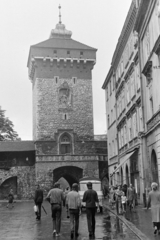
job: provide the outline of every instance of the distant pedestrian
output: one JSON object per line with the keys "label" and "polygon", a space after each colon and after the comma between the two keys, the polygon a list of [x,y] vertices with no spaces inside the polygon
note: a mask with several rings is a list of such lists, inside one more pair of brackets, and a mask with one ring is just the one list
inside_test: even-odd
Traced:
{"label": "distant pedestrian", "polygon": [[121,188],[121,185],[119,185],[117,190],[115,192],[116,204],[116,208],[117,214],[122,214],[122,206],[121,197],[123,194],[123,192]]}
{"label": "distant pedestrian", "polygon": [[6,207],[8,208],[10,205],[12,209],[14,206],[14,201],[13,203],[14,199],[14,196],[13,191],[11,188],[8,196],[8,203]]}
{"label": "distant pedestrian", "polygon": [[66,200],[67,196],[70,191],[70,187],[69,186],[67,187],[66,188],[64,192],[64,207],[66,203]]}
{"label": "distant pedestrian", "polygon": [[115,190],[113,186],[111,186],[109,194],[109,202],[111,206],[112,211],[115,207],[115,199],[116,201],[115,194]]}
{"label": "distant pedestrian", "polygon": [[130,211],[132,211],[132,208],[134,212],[135,210],[135,204],[136,194],[135,189],[132,185],[131,183],[127,190],[127,198]]}
{"label": "distant pedestrian", "polygon": [[54,234],[57,238],[58,237],[60,236],[61,220],[62,206],[63,200],[64,202],[64,197],[63,190],[60,189],[60,183],[56,182],[54,185],[54,188],[50,190],[46,198],[50,203],[51,204],[51,208],[53,223],[53,236]]}
{"label": "distant pedestrian", "polygon": [[78,186],[77,182],[72,185],[72,191],[71,191],[67,194],[66,203],[67,212],[69,209],[70,217],[70,222],[71,234],[71,238],[72,240],[74,236],[77,237],[79,236],[78,230],[79,228],[79,217],[81,209],[81,201],[79,193],[77,192]]}
{"label": "distant pedestrian", "polygon": [[127,197],[126,197],[124,192],[123,192],[121,197],[122,209],[123,213],[126,212],[126,209]]}
{"label": "distant pedestrian", "polygon": [[37,183],[36,188],[34,200],[36,207],[37,205],[37,210],[36,215],[36,217],[37,215],[36,220],[40,220],[41,218],[41,208],[43,201],[43,191],[44,190],[40,189],[40,185],[38,184]]}
{"label": "distant pedestrian", "polygon": [[97,192],[92,189],[92,184],[93,183],[89,182],[87,184],[88,191],[87,189],[84,194],[83,199],[83,200],[81,201],[86,202],[86,206],[87,220],[88,225],[89,237],[94,237],[95,235],[95,221],[96,205],[97,202],[97,212],[100,212],[99,203]]}
{"label": "distant pedestrian", "polygon": [[154,230],[154,234],[156,234],[158,230],[158,234],[160,234],[160,192],[158,190],[158,184],[154,182],[151,185],[152,190],[149,192],[149,196],[147,205],[147,209],[151,206],[152,222],[153,222]]}

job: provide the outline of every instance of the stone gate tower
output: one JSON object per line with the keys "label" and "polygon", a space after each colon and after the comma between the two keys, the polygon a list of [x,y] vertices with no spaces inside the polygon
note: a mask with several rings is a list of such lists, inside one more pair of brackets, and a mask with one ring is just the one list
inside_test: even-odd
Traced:
{"label": "stone gate tower", "polygon": [[84,176],[91,176],[99,177],[98,166],[98,159],[95,153],[93,126],[93,113],[92,90],[92,70],[96,60],[96,49],[88,46],[76,41],[71,38],[71,31],[66,30],[65,26],[61,21],[61,13],[59,16],[59,22],[51,32],[49,39],[46,40],[30,47],[28,62],[29,78],[31,79],[33,92],[33,138],[36,148],[36,175],[37,181],[42,181],[49,185],[51,181],[56,180],[61,176],[65,177],[70,184],[75,181]]}

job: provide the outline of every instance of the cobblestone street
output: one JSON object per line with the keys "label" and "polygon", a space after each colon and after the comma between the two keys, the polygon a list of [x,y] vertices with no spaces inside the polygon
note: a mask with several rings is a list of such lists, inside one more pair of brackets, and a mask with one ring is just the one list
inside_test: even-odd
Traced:
{"label": "cobblestone street", "polygon": [[[48,214],[47,215],[42,211],[42,218],[40,222],[36,222],[34,213],[33,208],[33,202],[16,202],[14,208],[10,209],[6,208],[6,203],[1,203],[0,206],[0,239],[3,240],[13,240],[11,239],[20,240],[18,239],[25,240],[49,240],[53,239],[52,232],[52,223],[50,211],[50,205],[46,202],[43,204]],[[102,239],[106,240],[113,239],[137,240],[138,239],[132,231],[123,223],[113,215],[109,215],[107,210],[103,212],[105,213],[96,215],[96,233],[95,239]],[[66,215],[65,208],[63,208],[62,221],[61,231],[61,235],[58,239],[66,239],[64,240],[70,239],[70,231],[69,220]],[[78,240],[84,239],[88,239],[88,234],[86,216],[84,210],[80,218],[80,225],[79,230],[80,236],[79,234]]]}

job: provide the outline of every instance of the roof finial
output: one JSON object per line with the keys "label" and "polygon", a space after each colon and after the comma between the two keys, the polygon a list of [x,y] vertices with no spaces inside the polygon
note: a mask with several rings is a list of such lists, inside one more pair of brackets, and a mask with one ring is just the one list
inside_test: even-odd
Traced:
{"label": "roof finial", "polygon": [[58,9],[59,7],[59,24],[63,23],[61,21],[61,5],[59,5]]}

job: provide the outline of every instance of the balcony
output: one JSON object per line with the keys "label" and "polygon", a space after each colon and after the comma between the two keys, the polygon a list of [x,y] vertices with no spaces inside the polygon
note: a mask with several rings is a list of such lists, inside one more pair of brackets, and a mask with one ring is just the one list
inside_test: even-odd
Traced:
{"label": "balcony", "polygon": [[147,123],[147,131],[148,131],[155,126],[156,126],[156,123],[157,125],[160,121],[160,110],[158,110]]}

